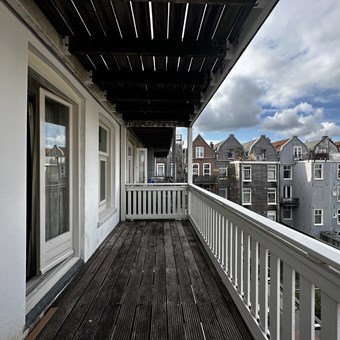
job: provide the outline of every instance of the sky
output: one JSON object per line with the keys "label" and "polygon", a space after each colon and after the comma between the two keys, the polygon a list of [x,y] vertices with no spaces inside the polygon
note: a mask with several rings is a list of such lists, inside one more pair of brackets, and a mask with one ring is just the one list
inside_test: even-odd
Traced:
{"label": "sky", "polygon": [[[328,135],[335,141],[340,141],[340,0],[280,0],[275,8],[200,116],[193,126],[193,138],[199,134],[208,142],[217,142],[225,140],[232,132],[240,142],[250,141],[264,134],[273,142],[297,136],[303,141],[319,140],[323,136]],[[182,134],[186,135],[184,128]]]}

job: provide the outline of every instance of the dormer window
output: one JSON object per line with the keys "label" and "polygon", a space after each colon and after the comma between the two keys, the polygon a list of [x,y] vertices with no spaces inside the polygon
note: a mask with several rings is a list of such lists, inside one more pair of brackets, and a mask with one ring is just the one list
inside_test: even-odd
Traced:
{"label": "dormer window", "polygon": [[196,147],[195,152],[196,150],[196,158],[204,158],[204,148],[202,147]]}

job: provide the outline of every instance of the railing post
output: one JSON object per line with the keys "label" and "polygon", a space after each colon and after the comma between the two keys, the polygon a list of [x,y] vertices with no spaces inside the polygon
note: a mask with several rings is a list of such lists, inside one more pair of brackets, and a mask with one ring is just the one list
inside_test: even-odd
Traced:
{"label": "railing post", "polygon": [[122,125],[120,129],[121,138],[120,139],[120,161],[121,159],[120,166],[121,164],[120,171],[120,188],[121,186],[120,194],[121,192],[120,199],[120,208],[121,214],[120,220],[125,222],[126,218],[126,190],[125,186],[126,180],[126,144],[127,146],[126,139],[126,127]]}
{"label": "railing post", "polygon": [[192,127],[188,127],[187,130],[187,154],[188,158],[187,163],[187,182],[188,184],[192,184],[192,161],[193,155],[192,136]]}

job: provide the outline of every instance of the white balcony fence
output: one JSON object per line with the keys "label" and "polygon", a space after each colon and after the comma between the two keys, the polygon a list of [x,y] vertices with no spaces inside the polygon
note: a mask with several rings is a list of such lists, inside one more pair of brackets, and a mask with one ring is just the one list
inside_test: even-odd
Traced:
{"label": "white balcony fence", "polygon": [[186,202],[186,198],[187,185],[178,183],[174,184],[153,184],[126,184],[126,219],[178,219],[187,218]]}
{"label": "white balcony fence", "polygon": [[[315,287],[321,292],[321,328],[317,335],[322,339],[340,339],[340,251],[321,242],[268,219],[194,185],[144,186],[127,185],[127,218],[188,218],[195,227],[196,231],[245,321],[256,339],[315,339]],[[186,192],[188,200],[188,215],[185,214],[185,203]],[[173,205],[168,202],[175,198]],[[147,198],[151,203],[144,203]],[[156,217],[152,216],[154,211]]]}

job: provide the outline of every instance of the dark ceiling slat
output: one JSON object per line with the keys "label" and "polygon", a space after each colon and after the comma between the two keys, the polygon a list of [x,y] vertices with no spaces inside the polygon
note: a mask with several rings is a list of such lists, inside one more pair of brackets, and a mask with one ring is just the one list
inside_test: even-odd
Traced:
{"label": "dark ceiling slat", "polygon": [[210,74],[201,72],[185,72],[181,73],[175,72],[174,73],[168,72],[142,72],[130,72],[94,71],[93,74],[93,81],[96,82],[119,83],[129,83],[134,84],[155,83],[153,84],[162,83],[179,83],[200,84],[209,83],[210,79]]}
{"label": "dark ceiling slat", "polygon": [[134,38],[136,37],[134,28],[132,15],[131,13],[130,6],[129,2],[121,1],[112,1],[113,6],[119,23],[122,34],[124,39],[130,38]]}
{"label": "dark ceiling slat", "polygon": [[169,33],[169,38],[172,39],[181,39],[182,29],[184,21],[186,4],[177,4],[171,3],[170,6]]}
{"label": "dark ceiling slat", "polygon": [[187,18],[186,29],[184,39],[186,39],[193,40],[197,38],[197,34],[198,34],[201,21],[204,11],[205,6],[203,5],[190,5],[189,8]]}
{"label": "dark ceiling slat", "polygon": [[81,37],[70,37],[69,43],[70,43],[69,49],[72,54],[94,54],[131,55],[143,56],[145,55],[158,56],[172,56],[195,57],[213,56],[224,57],[226,54],[227,49],[225,40],[203,40],[205,41],[187,40],[183,41],[179,40],[173,40],[125,39],[113,39],[101,37]]}
{"label": "dark ceiling slat", "polygon": [[146,102],[125,102],[121,103],[117,103],[116,108],[118,112],[125,113],[136,113],[140,112],[149,114],[150,113],[158,113],[163,114],[161,113],[171,114],[176,112],[181,114],[192,113],[194,110],[194,104],[190,103],[169,103],[166,106],[159,102],[146,103]]}
{"label": "dark ceiling slat", "polygon": [[194,4],[210,4],[231,5],[231,6],[238,5],[248,5],[253,2],[251,1],[253,0],[120,0],[118,1],[123,1],[144,2],[148,2],[167,3],[167,2],[179,4],[187,4],[185,3]]}
{"label": "dark ceiling slat", "polygon": [[233,43],[237,43],[238,39],[242,29],[243,25],[245,21],[252,9],[252,6],[249,6],[241,8],[240,12],[237,18],[234,26],[232,30],[228,39],[229,41]]}
{"label": "dark ceiling slat", "polygon": [[[218,23],[218,21],[221,15],[222,11],[224,11],[224,6],[220,5],[216,6],[208,5],[206,11],[201,30],[200,39],[212,39],[213,35],[213,34]],[[228,35],[228,31],[226,29],[224,33],[226,37]],[[225,39],[225,37],[222,38]]]}
{"label": "dark ceiling slat", "polygon": [[135,19],[138,36],[140,38],[144,39],[149,38],[150,40],[151,36],[150,21],[148,2],[141,3],[143,2],[133,2],[132,4],[134,12]]}
{"label": "dark ceiling slat", "polygon": [[154,38],[157,39],[163,39],[161,40],[167,39],[167,12],[168,4],[166,3],[152,3],[152,7],[154,32]]}

